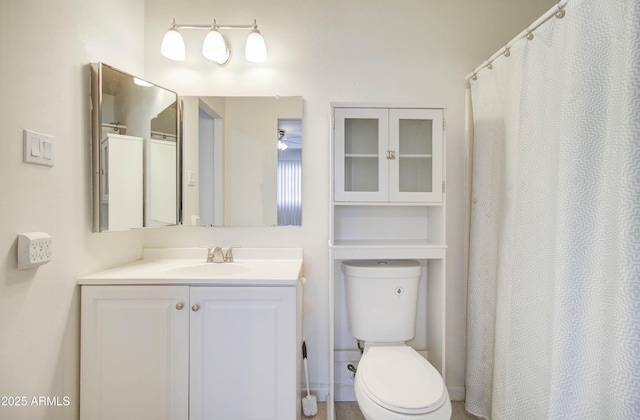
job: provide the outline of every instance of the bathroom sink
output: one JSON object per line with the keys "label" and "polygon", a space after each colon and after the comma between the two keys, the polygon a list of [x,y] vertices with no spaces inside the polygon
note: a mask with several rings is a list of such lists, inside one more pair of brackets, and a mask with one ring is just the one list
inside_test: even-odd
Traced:
{"label": "bathroom sink", "polygon": [[304,281],[302,270],[302,250],[298,248],[239,248],[234,251],[235,262],[206,263],[207,251],[202,248],[156,248],[144,250],[144,259],[83,277],[79,281],[80,285],[126,284],[131,285],[155,284],[176,285],[184,284],[191,285],[219,285],[262,286],[273,285],[278,286],[295,285],[300,281]]}
{"label": "bathroom sink", "polygon": [[181,265],[167,270],[168,273],[177,277],[192,278],[218,278],[234,276],[247,272],[251,268],[241,262],[225,263],[213,263],[199,262],[197,263]]}

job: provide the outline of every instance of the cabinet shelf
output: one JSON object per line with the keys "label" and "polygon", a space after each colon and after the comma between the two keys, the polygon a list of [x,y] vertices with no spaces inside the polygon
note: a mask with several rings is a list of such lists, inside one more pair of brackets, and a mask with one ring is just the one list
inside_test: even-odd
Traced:
{"label": "cabinet shelf", "polygon": [[431,203],[409,202],[384,202],[366,201],[350,202],[346,201],[340,202],[337,201],[332,203],[334,207],[396,207],[400,206],[407,207],[407,206],[414,207],[442,207],[442,203]]}
{"label": "cabinet shelf", "polygon": [[345,157],[348,158],[375,158],[377,159],[379,155],[377,154],[355,154],[349,153],[351,154],[345,154]]}
{"label": "cabinet shelf", "polygon": [[447,246],[446,245],[423,240],[336,240],[328,245],[332,250],[334,258],[339,259],[345,259],[349,258],[358,259],[376,259],[380,258],[391,259],[445,259]]}

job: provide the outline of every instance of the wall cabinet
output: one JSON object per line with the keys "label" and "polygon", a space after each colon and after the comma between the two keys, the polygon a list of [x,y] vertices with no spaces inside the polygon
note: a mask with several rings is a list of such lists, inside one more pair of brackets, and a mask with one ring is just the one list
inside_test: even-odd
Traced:
{"label": "wall cabinet", "polygon": [[442,149],[443,111],[439,109],[417,109],[403,108],[397,109],[337,107],[334,110],[334,121],[335,201],[348,202],[408,202],[437,203],[442,201]]}
{"label": "wall cabinet", "polygon": [[134,419],[138,420],[178,419],[300,419],[299,332],[299,290],[295,287],[160,285],[92,285],[82,287],[81,348],[81,420]]}
{"label": "wall cabinet", "polygon": [[422,267],[415,338],[408,343],[431,362],[446,380],[445,362],[446,236],[445,152],[444,107],[432,106],[397,106],[381,104],[333,103],[332,108],[331,176],[330,183],[333,187],[330,213],[329,254],[331,330],[330,337],[330,379],[328,405],[328,419],[335,418],[332,401],[355,400],[352,375],[346,367],[350,364],[356,366],[360,357],[355,341],[348,328],[342,262],[346,260],[369,259],[418,259]]}

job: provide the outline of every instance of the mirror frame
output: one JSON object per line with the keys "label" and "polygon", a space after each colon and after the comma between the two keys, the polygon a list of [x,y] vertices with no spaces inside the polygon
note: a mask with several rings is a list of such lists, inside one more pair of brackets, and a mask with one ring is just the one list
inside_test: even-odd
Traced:
{"label": "mirror frame", "polygon": [[[91,162],[92,212],[92,232],[108,232],[121,230],[103,229],[102,219],[103,215],[102,197],[104,192],[100,177],[103,154],[101,145],[102,141],[103,81],[103,68],[105,67],[129,77],[145,81],[141,78],[104,63],[100,62],[89,64],[90,74],[90,115],[91,139],[90,143],[91,155]],[[183,153],[182,134],[182,104],[176,92],[153,83],[152,85],[162,89],[174,95],[176,106],[176,119],[175,123],[176,131],[176,196],[175,223],[164,226],[173,226],[182,224],[182,171],[183,167],[182,160]],[[126,230],[161,226],[145,226],[145,216],[147,201],[147,194],[143,190],[143,226],[124,229]],[[146,179],[145,174],[142,179]]]}

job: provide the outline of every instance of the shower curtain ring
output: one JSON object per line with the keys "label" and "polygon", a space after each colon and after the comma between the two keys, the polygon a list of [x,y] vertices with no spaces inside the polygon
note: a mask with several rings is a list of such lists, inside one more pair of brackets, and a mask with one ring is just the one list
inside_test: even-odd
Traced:
{"label": "shower curtain ring", "polygon": [[532,32],[528,29],[526,30],[527,32],[526,39],[529,40],[533,40],[534,36]]}
{"label": "shower curtain ring", "polygon": [[505,49],[504,53],[503,53],[505,57],[509,57],[510,55],[510,48],[506,45],[505,44]]}
{"label": "shower curtain ring", "polygon": [[565,11],[563,7],[560,3],[561,3],[561,0],[557,2],[557,6],[558,10],[555,14],[555,17],[559,19],[563,18],[565,15]]}
{"label": "shower curtain ring", "polygon": [[472,80],[476,81],[477,79],[477,75],[475,72],[472,77]]}
{"label": "shower curtain ring", "polygon": [[490,71],[491,70],[493,69],[492,62],[490,61],[488,61],[487,67]]}

